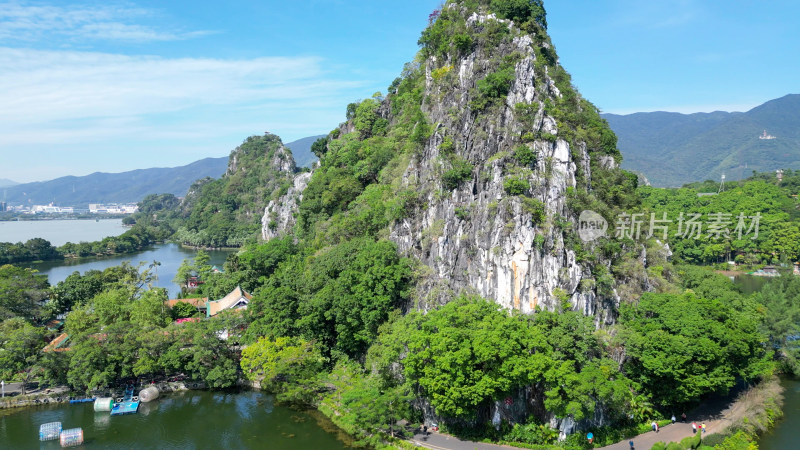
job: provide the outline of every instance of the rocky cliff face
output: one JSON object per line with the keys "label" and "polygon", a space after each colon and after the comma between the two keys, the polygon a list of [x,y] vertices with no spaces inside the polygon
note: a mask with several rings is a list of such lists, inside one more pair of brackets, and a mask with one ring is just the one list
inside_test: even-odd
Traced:
{"label": "rocky cliff face", "polygon": [[295,175],[292,181],[292,186],[288,188],[287,192],[278,198],[269,202],[265,209],[264,214],[261,220],[262,224],[262,239],[269,240],[290,233],[294,227],[296,222],[295,215],[298,205],[302,199],[302,193],[307,186],[312,174],[311,172],[306,172]]}
{"label": "rocky cliff face", "polygon": [[[581,243],[575,228],[580,211],[567,199],[580,197],[603,205],[604,197],[595,195],[593,172],[615,173],[604,178],[605,187],[619,180],[617,141],[595,108],[574,90],[541,24],[521,30],[519,25],[478,8],[477,12],[457,2],[450,2],[422,35],[423,48],[416,61],[404,69],[405,81],[415,80],[411,89],[419,90],[421,122],[407,107],[394,101],[404,83],[394,84],[386,98],[373,106],[366,102],[347,111],[351,118],[330,135],[328,148],[343,149],[357,140],[393,135],[393,127],[407,127],[417,121],[405,143],[398,144],[398,156],[387,165],[398,174],[375,176],[377,182],[392,186],[396,193],[413,191],[415,198],[405,215],[391,219],[387,236],[398,245],[400,252],[421,261],[424,266],[413,307],[425,310],[446,302],[458,293],[476,293],[510,309],[531,313],[537,308],[555,309],[564,302],[596,319],[597,325],[614,322],[619,298],[612,283],[599,290],[594,269],[599,265],[607,275],[610,265],[590,243]],[[266,239],[290,232],[308,175],[296,177],[292,188],[265,208],[262,235]],[[338,201],[345,193],[340,190],[329,196]],[[635,280],[646,287],[646,275]],[[409,139],[420,143],[409,147]]]}
{"label": "rocky cliff face", "polygon": [[[468,54],[444,62],[431,55],[423,62],[425,73],[425,99],[423,110],[437,128],[421,153],[413,159],[403,177],[405,184],[423,187],[425,208],[391,226],[391,239],[397,243],[401,251],[416,257],[431,269],[419,287],[420,308],[427,308],[445,300],[451,292],[474,292],[507,307],[531,313],[537,307],[554,309],[560,300],[569,299],[573,307],[608,322],[615,298],[601,299],[592,287],[590,269],[576,260],[576,252],[564,244],[567,234],[564,223],[577,221],[576,213],[567,206],[567,189],[577,188],[576,175],[589,182],[591,161],[586,143],[579,140],[567,141],[546,105],[558,102],[562,94],[549,73],[551,66],[537,62],[537,47],[549,47],[549,43],[520,32],[511,21],[474,13],[464,19],[470,35],[480,35],[489,26],[500,24],[509,30],[509,37],[493,48],[478,43]],[[497,69],[497,61],[513,59],[513,80],[506,94],[487,112],[475,111],[473,107],[480,81]],[[444,155],[451,140],[455,157],[468,161],[473,169],[470,177],[453,190],[440,191],[442,172],[454,156]],[[523,165],[515,158],[515,150],[524,145],[534,156],[533,164]],[[508,189],[512,179],[521,181],[521,191]],[[463,14],[458,5],[449,4],[451,14]],[[606,165],[614,165],[614,158],[602,156]],[[440,78],[443,66],[448,73]]]}

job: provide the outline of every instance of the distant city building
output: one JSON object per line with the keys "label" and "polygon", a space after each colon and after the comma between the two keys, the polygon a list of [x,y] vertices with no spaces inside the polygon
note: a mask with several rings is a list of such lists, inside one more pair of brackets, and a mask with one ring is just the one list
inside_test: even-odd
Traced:
{"label": "distant city building", "polygon": [[[79,214],[83,213],[106,214],[132,214],[138,211],[138,204],[112,204],[108,205],[98,204],[90,204],[88,209],[84,208],[78,208],[71,206],[56,206],[52,204],[46,205],[33,205],[29,208],[18,207],[17,210],[30,214]],[[12,209],[10,206],[8,210]]]}
{"label": "distant city building", "polygon": [[0,212],[5,212],[7,210],[7,206],[6,202],[2,201],[4,202],[0,202]]}
{"label": "distant city building", "polygon": [[95,214],[132,214],[138,211],[138,204],[110,204],[106,205],[102,204],[89,204],[89,212]]}

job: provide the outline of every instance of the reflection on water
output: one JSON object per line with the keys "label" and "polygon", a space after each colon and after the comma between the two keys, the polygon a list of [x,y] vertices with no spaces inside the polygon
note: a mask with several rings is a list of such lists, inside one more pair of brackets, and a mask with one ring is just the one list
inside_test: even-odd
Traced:
{"label": "reflection on water", "polygon": [[777,278],[750,275],[744,274],[734,276],[734,283],[739,286],[743,293],[749,294],[760,291],[764,285]]}
{"label": "reflection on water", "polygon": [[0,414],[0,447],[16,449],[31,448],[59,449],[58,441],[39,443],[38,438],[39,424],[59,420],[65,428],[83,427],[87,448],[120,449],[140,448],[177,449],[221,449],[225,448],[246,449],[292,449],[305,448],[320,450],[346,448],[345,444],[337,439],[339,430],[334,427],[328,432],[307,413],[273,405],[271,397],[263,393],[251,391],[223,394],[200,391],[192,391],[182,393],[168,394],[150,403],[141,405],[139,414],[112,417],[106,412],[95,413],[91,403],[18,409],[8,414]]}
{"label": "reflection on water", "polygon": [[[157,277],[153,285],[168,289],[171,297],[175,297],[181,289],[172,282],[183,260],[194,258],[196,251],[173,243],[156,245],[146,250],[137,253],[101,258],[86,258],[75,260],[50,261],[32,264],[26,266],[39,270],[41,274],[46,274],[51,285],[54,285],[76,271],[83,273],[88,270],[103,270],[109,267],[120,265],[125,260],[136,266],[141,262],[148,266],[157,261],[160,265],[153,265],[153,272]],[[236,250],[212,250],[207,252],[210,257],[210,264],[221,267],[228,255]]]}
{"label": "reflection on water", "polygon": [[796,380],[783,380],[782,383],[785,389],[784,393],[783,418],[775,424],[775,426],[771,432],[761,437],[758,442],[759,448],[763,450],[781,450],[794,448],[798,448],[798,438],[797,433],[800,428],[800,381]]}

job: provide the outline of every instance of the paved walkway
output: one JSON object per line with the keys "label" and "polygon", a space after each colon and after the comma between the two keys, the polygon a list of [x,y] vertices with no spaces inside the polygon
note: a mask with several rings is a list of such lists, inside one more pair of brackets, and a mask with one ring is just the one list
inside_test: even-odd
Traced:
{"label": "paved walkway", "polygon": [[[661,427],[658,433],[651,431],[609,446],[603,447],[600,449],[617,450],[630,450],[629,440],[633,440],[635,449],[640,450],[648,450],[657,442],[662,442],[666,443],[673,442],[679,442],[686,437],[693,435],[691,426],[691,422],[687,423],[681,423],[677,423],[668,425]],[[706,423],[707,430],[706,435],[720,430],[719,426],[722,421],[716,421],[712,422],[708,421]],[[702,422],[698,422],[699,427]]]}
{"label": "paved walkway", "polygon": [[[686,437],[692,435],[691,424],[694,420],[699,428],[702,423],[706,424],[706,436],[720,432],[730,424],[732,420],[743,406],[734,403],[738,389],[726,396],[719,396],[708,400],[702,405],[688,414],[686,423],[679,422],[661,427],[658,433],[651,431],[609,446],[601,448],[607,450],[630,450],[629,440],[633,440],[635,450],[648,450],[657,442],[679,442]],[[411,441],[416,445],[435,450],[493,450],[515,448],[501,445],[464,441],[452,436],[431,431],[426,437],[421,431],[416,431]]]}
{"label": "paved walkway", "polygon": [[410,441],[418,446],[435,450],[489,450],[508,449],[517,448],[508,446],[468,441],[463,441],[453,436],[448,435],[435,432],[429,431],[427,436],[418,430]]}
{"label": "paved walkway", "polygon": [[687,415],[687,423],[679,422],[661,427],[658,433],[651,431],[609,446],[603,447],[601,449],[614,450],[630,450],[629,440],[633,440],[635,450],[648,450],[657,442],[679,442],[686,437],[693,435],[691,427],[692,420],[696,423],[699,429],[703,423],[707,424],[705,436],[720,432],[732,423],[732,418],[737,416],[744,407],[736,403],[735,399],[742,388],[738,387],[726,396],[717,396],[709,400]]}

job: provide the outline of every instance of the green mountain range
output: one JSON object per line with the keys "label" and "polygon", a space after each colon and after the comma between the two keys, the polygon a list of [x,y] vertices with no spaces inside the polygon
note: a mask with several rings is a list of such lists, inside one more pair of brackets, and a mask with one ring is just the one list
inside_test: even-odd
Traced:
{"label": "green mountain range", "polygon": [[[108,173],[98,172],[84,176],[67,176],[47,181],[19,184],[7,179],[0,179],[0,185],[4,190],[8,203],[26,205],[55,203],[56,205],[84,207],[91,203],[127,203],[140,201],[149,194],[170,193],[183,198],[194,181],[208,177],[218,178],[227,170],[228,156],[218,158],[205,158],[184,166],[168,168],[156,168],[140,169],[118,173]],[[308,167],[318,159],[310,150],[311,144],[321,136],[310,136],[292,142],[286,145],[292,152],[298,167]]]}
{"label": "green mountain range", "polygon": [[295,141],[285,144],[285,145],[291,152],[297,166],[298,167],[306,167],[310,168],[312,164],[318,160],[317,156],[311,152],[311,145],[318,139],[326,135],[316,135],[299,139]]}
{"label": "green mountain range", "polygon": [[[623,168],[638,172],[646,177],[651,184],[662,187],[675,187],[690,182],[710,179],[719,180],[723,173],[729,180],[746,178],[755,171],[760,172],[800,168],[800,94],[791,94],[767,102],[746,112],[721,112],[686,114],[663,112],[638,113],[627,115],[603,114],[618,137],[618,146],[624,156]],[[773,138],[763,139],[765,133]]]}
{"label": "green mountain range", "polygon": [[117,203],[138,202],[148,194],[161,193],[171,193],[177,196],[184,196],[190,184],[199,178],[221,176],[225,171],[227,164],[227,157],[206,158],[181,167],[140,169],[119,173],[108,173],[98,172],[84,176],[67,176],[47,181],[21,184],[4,189],[9,204],[19,204],[28,205],[53,203],[57,205],[70,206],[85,206],[91,203]]}

